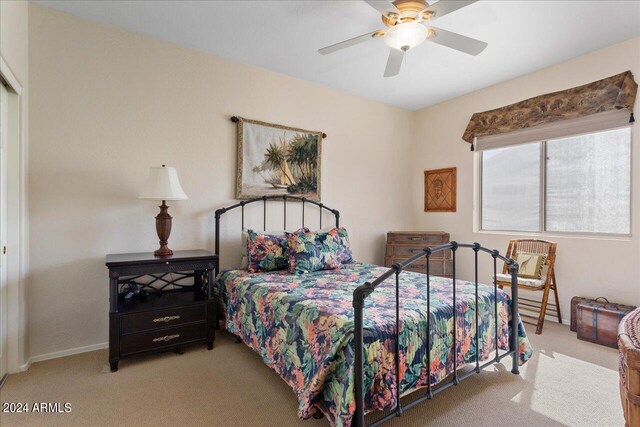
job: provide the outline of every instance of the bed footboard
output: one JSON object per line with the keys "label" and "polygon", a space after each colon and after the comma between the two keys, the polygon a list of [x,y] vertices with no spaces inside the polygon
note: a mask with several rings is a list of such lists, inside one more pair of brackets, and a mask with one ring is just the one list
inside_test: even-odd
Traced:
{"label": "bed footboard", "polygon": [[[500,255],[498,251],[486,248],[477,243],[469,244],[453,242],[426,249],[402,263],[397,263],[374,281],[367,282],[355,289],[353,294],[355,354],[355,396],[356,408],[352,424],[358,427],[365,427],[364,388],[364,347],[363,336],[365,300],[382,282],[395,275],[395,295],[396,301],[395,324],[395,359],[396,381],[399,382],[400,364],[399,332],[400,316],[400,284],[399,277],[403,269],[422,257],[426,257],[427,313],[431,313],[429,260],[433,254],[450,249],[452,253],[453,275],[452,279],[453,307],[453,348],[456,353],[456,253],[459,248],[471,248],[475,253],[475,349],[475,369],[462,374],[458,374],[457,355],[453,358],[454,367],[452,380],[434,390],[430,381],[431,335],[430,316],[427,316],[427,382],[426,393],[419,398],[403,406],[400,401],[400,384],[396,384],[396,394],[395,411],[371,425],[379,425],[395,417],[402,415],[403,411],[431,398],[438,393],[457,384],[461,381],[508,356],[512,357],[512,373],[519,375],[518,327],[518,293],[517,278],[519,267],[516,261]],[[480,252],[489,253],[493,260],[495,333],[496,345],[495,358],[480,365],[479,355],[478,312],[478,256]],[[511,276],[511,321],[509,333],[509,350],[499,354],[498,341],[498,291],[496,282],[497,264],[499,259],[508,265]]]}

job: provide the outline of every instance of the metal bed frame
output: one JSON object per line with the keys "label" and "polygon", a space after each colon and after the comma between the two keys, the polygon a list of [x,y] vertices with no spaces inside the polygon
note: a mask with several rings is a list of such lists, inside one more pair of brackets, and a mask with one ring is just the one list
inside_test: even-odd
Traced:
{"label": "metal bed frame", "polygon": [[[519,375],[518,322],[518,293],[517,278],[519,267],[515,260],[500,255],[499,251],[486,248],[477,243],[459,243],[455,241],[433,247],[425,247],[423,253],[419,253],[401,263],[397,263],[375,280],[359,286],[353,291],[355,359],[354,364],[356,408],[352,424],[358,427],[365,427],[364,386],[364,344],[363,337],[365,300],[381,283],[395,275],[395,297],[396,301],[395,324],[395,356],[396,382],[400,377],[399,339],[400,305],[399,291],[400,287],[400,275],[404,269],[422,257],[426,257],[427,312],[430,313],[430,273],[429,260],[432,255],[445,250],[452,250],[453,335],[454,367],[451,381],[439,385],[435,390],[430,381],[430,360],[431,334],[427,333],[427,389],[424,395],[404,405],[400,401],[400,384],[395,384],[396,394],[395,410],[370,425],[377,426],[391,419],[402,415],[405,410],[409,409],[426,400],[430,400],[437,394],[473,375],[508,356],[512,357],[512,373]],[[475,270],[475,338],[476,352],[474,370],[458,374],[456,331],[456,251],[461,248],[468,248],[474,250]],[[478,348],[479,344],[478,323],[478,256],[481,251],[487,253],[493,258],[495,335],[496,344],[495,357],[491,360],[480,364]],[[340,214],[338,210],[332,209],[319,202],[303,197],[284,195],[277,195],[245,200],[231,206],[215,210],[215,254],[220,256],[220,226],[221,216],[227,212],[240,207],[242,212],[242,229],[245,223],[245,206],[252,203],[263,202],[263,226],[266,230],[267,201],[273,200],[282,201],[284,209],[284,228],[287,229],[287,201],[292,200],[302,202],[302,226],[305,227],[305,205],[309,203],[320,208],[319,224],[321,229],[323,208],[335,216],[335,225],[339,228]],[[502,261],[508,266],[511,276],[511,316],[509,336],[509,350],[500,354],[498,346],[498,289],[496,281],[498,260]],[[427,316],[427,332],[431,330],[430,316]]]}

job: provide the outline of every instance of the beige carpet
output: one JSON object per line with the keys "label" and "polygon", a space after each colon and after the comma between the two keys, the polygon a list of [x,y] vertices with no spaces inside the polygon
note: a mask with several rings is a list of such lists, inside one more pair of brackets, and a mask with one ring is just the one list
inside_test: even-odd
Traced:
{"label": "beige carpet", "polygon": [[[71,412],[58,414],[0,414],[2,426],[221,426],[328,426],[327,420],[298,420],[296,416],[297,403],[291,390],[276,374],[263,364],[257,355],[242,344],[234,344],[231,335],[220,333],[213,351],[198,346],[186,349],[183,355],[167,354],[123,360],[117,373],[103,373],[108,351],[103,350],[34,364],[28,372],[10,376],[0,393],[1,402],[71,402]],[[432,402],[425,402],[386,425],[393,426],[460,426],[464,425],[487,426],[623,426],[623,420],[618,395],[617,354],[615,350],[579,341],[567,327],[548,322],[542,336],[530,336],[536,354],[522,369],[520,378],[511,374],[506,366],[491,368],[440,394]]]}

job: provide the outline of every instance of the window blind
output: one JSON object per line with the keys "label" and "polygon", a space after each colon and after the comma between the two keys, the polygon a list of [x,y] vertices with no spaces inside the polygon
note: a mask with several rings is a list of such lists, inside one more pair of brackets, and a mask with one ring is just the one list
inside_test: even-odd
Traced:
{"label": "window blind", "polygon": [[534,142],[567,137],[630,126],[630,114],[628,110],[624,109],[612,110],[597,114],[540,125],[534,127],[521,129],[501,134],[483,136],[475,138],[475,145],[474,150],[479,151],[487,150]]}

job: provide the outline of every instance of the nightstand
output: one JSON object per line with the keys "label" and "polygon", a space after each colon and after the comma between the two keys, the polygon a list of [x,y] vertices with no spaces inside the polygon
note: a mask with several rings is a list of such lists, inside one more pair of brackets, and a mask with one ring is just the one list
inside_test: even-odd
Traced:
{"label": "nightstand", "polygon": [[215,274],[218,270],[218,256],[203,250],[177,251],[170,257],[157,257],[150,253],[112,254],[106,256],[106,265],[109,271],[110,293],[109,334],[109,364],[112,372],[117,372],[119,359],[139,354],[179,349],[184,346],[199,343],[206,343],[209,350],[213,347],[217,317],[217,310],[214,289]]}

